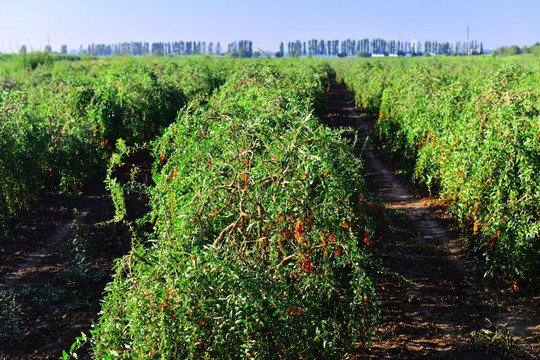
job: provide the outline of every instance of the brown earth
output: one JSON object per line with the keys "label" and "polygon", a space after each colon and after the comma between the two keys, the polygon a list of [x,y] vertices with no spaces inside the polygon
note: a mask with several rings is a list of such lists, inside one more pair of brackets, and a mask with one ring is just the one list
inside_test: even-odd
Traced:
{"label": "brown earth", "polygon": [[538,309],[539,297],[521,298],[488,290],[494,285],[481,279],[462,253],[457,232],[450,217],[446,215],[447,205],[442,201],[430,196],[426,190],[412,184],[405,178],[396,162],[386,158],[374,138],[373,131],[375,120],[355,108],[352,97],[343,85],[333,85],[327,95],[328,104],[325,119],[330,127],[351,127],[358,136],[357,154],[363,158],[368,189],[372,195],[381,199],[386,207],[385,215],[381,214],[377,220],[378,238],[375,243],[374,254],[388,271],[374,274],[372,278],[378,293],[381,310],[381,336],[375,340],[369,359],[523,359],[536,358],[540,351],[540,319]]}

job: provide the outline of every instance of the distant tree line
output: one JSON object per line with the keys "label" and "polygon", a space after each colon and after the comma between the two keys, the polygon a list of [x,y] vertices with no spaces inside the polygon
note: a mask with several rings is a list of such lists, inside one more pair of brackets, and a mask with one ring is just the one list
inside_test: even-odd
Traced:
{"label": "distant tree line", "polygon": [[[346,57],[355,56],[364,57],[388,55],[402,56],[441,55],[455,56],[462,55],[479,55],[484,53],[483,44],[477,41],[451,43],[447,42],[427,41],[423,42],[386,40],[379,38],[371,39],[365,38],[358,40],[347,39],[342,41],[336,40],[312,39],[306,42],[298,40],[287,42],[287,53],[283,42],[279,44],[279,49],[275,54],[276,58],[286,56],[295,57],[307,56],[326,57]],[[114,44],[90,44],[85,47],[81,45],[79,49],[79,54],[99,57],[127,55],[136,56],[148,55],[161,56],[184,55],[227,55],[231,57],[249,58],[261,56],[259,51],[253,51],[253,42],[249,40],[240,40],[228,44],[225,53],[222,48],[220,42],[190,41],[164,42],[125,42]],[[533,46],[520,48],[516,46],[498,48],[497,53],[502,55],[528,53],[532,52],[535,47],[540,47],[538,43]],[[62,44],[60,53],[67,54],[67,46]],[[44,52],[49,52],[53,51],[48,44]]]}
{"label": "distant tree line", "polygon": [[[343,41],[335,40],[311,39],[307,43],[299,40],[292,42],[288,42],[287,47],[288,56],[294,57],[303,56],[339,57],[358,56],[387,55],[411,56],[426,55],[475,55],[483,53],[483,46],[482,42],[474,41],[453,44],[448,42],[425,41],[423,45],[419,42],[415,42],[387,40],[378,38],[374,39],[366,39],[356,40],[348,39]],[[281,43],[280,49],[276,55],[277,57],[284,56],[283,49],[283,43]]]}
{"label": "distant tree line", "polygon": [[240,40],[239,42],[235,42],[228,44],[228,50],[227,52],[231,57],[249,58],[253,57],[253,48],[252,50],[253,45],[252,41],[246,40]]}
{"label": "distant tree line", "polygon": [[533,45],[529,47],[527,46],[520,47],[516,45],[510,46],[504,46],[499,48],[494,51],[498,55],[513,55],[528,54],[532,54],[536,56],[540,56],[540,42],[538,42]]}
{"label": "distant tree line", "polygon": [[181,55],[201,55],[203,54],[214,55],[212,54],[221,55],[222,53],[221,43],[214,44],[213,42],[195,41],[180,41],[176,42],[156,42],[152,43],[144,42],[126,42],[115,44],[90,44],[85,47],[81,45],[78,52],[82,55],[96,56],[100,57],[105,56],[110,56],[129,55],[133,56],[152,55],[158,56]]}
{"label": "distant tree line", "polygon": [[[161,42],[147,43],[149,42],[126,42],[115,44],[91,44],[85,47],[81,45],[79,49],[79,54],[99,57],[108,56],[130,55],[135,56],[149,55],[160,56],[183,55],[228,55],[232,57],[250,58],[261,54],[253,51],[253,42],[249,40],[240,40],[228,44],[226,53],[224,53],[220,43],[195,41]],[[63,44],[62,51],[67,51]]]}

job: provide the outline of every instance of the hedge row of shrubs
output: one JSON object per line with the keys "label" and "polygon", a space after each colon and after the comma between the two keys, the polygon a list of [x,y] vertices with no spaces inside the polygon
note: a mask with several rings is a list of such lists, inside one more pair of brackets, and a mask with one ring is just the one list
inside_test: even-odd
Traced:
{"label": "hedge row of shrubs", "polygon": [[192,102],[153,145],[155,187],[150,189],[154,230],[149,240],[151,246],[135,246],[132,253],[117,262],[115,280],[110,284],[99,323],[91,334],[95,358],[226,359],[244,358],[259,359],[345,359],[360,356],[370,345],[378,317],[375,291],[365,269],[371,266],[369,247],[372,230],[370,215],[372,204],[365,191],[361,164],[338,131],[327,129],[314,115],[314,109],[323,109],[329,69],[321,62],[290,61],[276,62],[264,60],[247,64],[229,76],[225,84],[209,98]]}

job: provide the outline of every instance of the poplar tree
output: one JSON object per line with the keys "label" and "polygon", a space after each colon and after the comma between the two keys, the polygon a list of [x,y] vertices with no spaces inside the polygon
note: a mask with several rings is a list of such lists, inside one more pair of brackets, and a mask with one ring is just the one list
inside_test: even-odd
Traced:
{"label": "poplar tree", "polygon": [[327,54],[326,49],[325,42],[324,40],[320,40],[319,43],[318,55],[325,56]]}
{"label": "poplar tree", "polygon": [[279,50],[276,54],[275,52],[275,57],[280,58],[284,56],[284,45],[282,41],[279,46]]}

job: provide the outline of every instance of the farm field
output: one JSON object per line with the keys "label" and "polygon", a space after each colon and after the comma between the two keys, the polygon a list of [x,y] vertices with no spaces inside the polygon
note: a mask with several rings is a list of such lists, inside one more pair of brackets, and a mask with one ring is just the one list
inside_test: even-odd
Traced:
{"label": "farm field", "polygon": [[516,60],[478,59],[462,60],[444,59],[429,61],[361,62],[336,62],[338,76],[355,95],[356,104],[377,116],[376,134],[390,152],[398,154],[405,166],[417,181],[436,191],[449,204],[451,212],[465,235],[464,249],[469,252],[472,265],[481,269],[485,275],[502,279],[515,289],[540,284],[540,254],[539,249],[540,227],[540,88],[540,61],[531,59]]}
{"label": "farm field", "polygon": [[[129,144],[150,141],[175,119],[177,111],[188,103],[189,99],[202,92],[209,93],[224,81],[227,62],[199,61],[156,62],[150,59],[116,59],[112,61],[62,62],[53,62],[50,55],[45,53],[31,57],[14,69],[12,62],[23,62],[17,57],[4,64],[0,93],[1,113],[2,117],[0,146],[0,227],[7,217],[30,208],[39,200],[41,187],[50,183],[59,186],[63,191],[74,193],[87,182],[103,178],[108,158],[114,149],[116,139],[122,138]],[[26,67],[33,70],[25,71]]]}
{"label": "farm field", "polygon": [[381,310],[380,336],[371,349],[368,359],[395,358],[406,359],[429,358],[454,359],[477,359],[534,358],[540,340],[536,304],[538,297],[499,293],[491,290],[495,284],[492,279],[485,279],[478,269],[467,264],[467,255],[461,248],[460,233],[448,212],[448,203],[429,194],[428,190],[411,183],[400,162],[388,157],[381,143],[372,136],[377,122],[375,118],[355,108],[353,97],[342,84],[334,84],[328,94],[328,125],[333,126],[350,126],[355,124],[359,137],[369,139],[356,148],[363,160],[366,183],[369,192],[383,201],[386,211],[376,218],[377,227],[373,250],[374,255],[387,270],[373,275],[372,279],[376,288]]}
{"label": "farm field", "polygon": [[[38,217],[52,204],[66,209],[51,230],[59,240],[35,242],[36,246],[60,253],[59,242],[70,244],[49,264],[59,281],[48,284],[50,310],[69,316],[85,306],[85,326],[70,326],[89,334],[72,348],[87,358],[90,344],[94,358],[333,358],[450,356],[457,351],[476,359],[487,351],[494,358],[532,358],[539,347],[538,328],[530,325],[530,312],[538,308],[540,169],[540,64],[530,59],[451,59],[333,60],[309,59],[236,61],[205,57],[157,60],[144,58],[72,61],[41,59],[34,70],[20,70],[10,61],[2,65],[0,113],[3,119],[0,144],[2,255],[14,261],[0,268],[1,302],[5,336],[0,339],[0,355],[9,358],[58,358],[76,338],[44,354],[15,350],[20,342],[28,349],[41,291],[25,292],[21,286],[44,289],[37,270],[32,281],[17,283],[17,274],[40,264],[17,266],[26,261],[13,240],[30,241],[33,235],[18,237],[30,212]],[[379,176],[402,182],[410,178],[425,186],[411,191],[437,206],[413,214],[383,191]],[[406,175],[399,180],[378,174],[366,155],[393,156],[388,166]],[[507,331],[496,319],[487,331],[485,320],[498,305],[500,315],[512,308],[522,315]],[[405,258],[432,267],[441,262],[447,271],[409,272]],[[422,322],[409,314],[425,309],[417,303],[426,300],[434,303]],[[87,286],[92,283],[102,290],[110,272],[112,277],[105,290],[99,318],[92,317],[99,309],[100,292]],[[82,273],[66,278],[61,261]],[[79,303],[67,301],[69,278]],[[81,208],[91,196],[96,201],[72,216],[67,209]],[[452,330],[441,328],[446,318],[475,319],[447,324]],[[26,245],[20,246],[38,259],[44,252]],[[347,99],[347,90],[334,82],[344,83],[353,94],[357,109]],[[410,305],[402,315],[390,309],[402,302]],[[460,306],[440,310],[450,297]],[[389,326],[403,321],[403,315],[413,327]],[[417,341],[427,344],[415,349],[406,344]],[[107,246],[109,257],[94,248]],[[407,220],[432,224],[412,226]],[[107,208],[100,216],[87,214]],[[429,335],[417,330],[427,326]]]}

